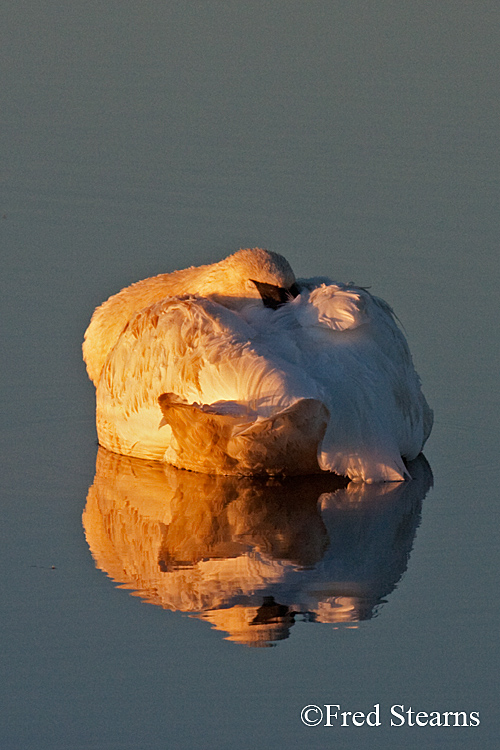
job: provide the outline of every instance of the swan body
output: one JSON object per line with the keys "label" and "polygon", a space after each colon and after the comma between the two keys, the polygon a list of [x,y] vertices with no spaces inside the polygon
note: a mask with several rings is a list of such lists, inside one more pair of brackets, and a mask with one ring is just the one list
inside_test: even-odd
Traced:
{"label": "swan body", "polygon": [[389,305],[361,288],[323,278],[297,281],[286,259],[262,249],[242,250],[217,264],[165,274],[134,284],[108,300],[94,314],[83,347],[89,375],[96,385],[97,427],[100,444],[116,453],[167,462],[177,467],[213,474],[306,474],[324,470],[346,476],[357,482],[400,481],[408,475],[403,460],[417,457],[432,428],[432,413],[421,391],[409,350]]}

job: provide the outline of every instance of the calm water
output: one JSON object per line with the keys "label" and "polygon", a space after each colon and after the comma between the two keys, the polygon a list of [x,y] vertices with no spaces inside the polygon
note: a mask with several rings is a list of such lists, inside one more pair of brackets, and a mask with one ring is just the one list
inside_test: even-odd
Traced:
{"label": "calm water", "polygon": [[[320,748],[494,748],[498,738],[498,425],[500,420],[498,334],[499,87],[499,4],[491,2],[240,2],[27,2],[5,7],[0,31],[2,56],[1,121],[2,344],[1,427],[2,632],[1,750],[112,750]],[[285,254],[298,275],[322,274],[367,286],[392,304],[403,323],[436,420],[425,458],[413,467],[415,480],[403,489],[355,491],[305,482],[267,487],[185,477],[97,452],[93,391],[81,362],[80,341],[94,307],[122,286],[149,275],[218,259],[239,248],[259,245]],[[341,704],[341,710],[370,712],[379,703],[381,727],[305,727],[299,715],[305,705]],[[478,727],[390,727],[390,707],[396,704],[419,711],[480,713]],[[199,498],[190,511],[183,498]]]}

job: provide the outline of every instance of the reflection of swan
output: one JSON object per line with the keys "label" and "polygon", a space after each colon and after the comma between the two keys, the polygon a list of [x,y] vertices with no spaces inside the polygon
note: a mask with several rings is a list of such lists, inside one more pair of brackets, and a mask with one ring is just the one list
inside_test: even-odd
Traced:
{"label": "reflection of swan", "polygon": [[89,373],[97,387],[97,425],[100,444],[120,454],[165,461],[179,467],[214,474],[310,474],[322,469],[362,481],[402,480],[407,474],[401,455],[411,460],[418,455],[431,429],[432,414],[424,398],[404,338],[388,305],[360,288],[323,279],[297,280],[284,257],[264,250],[242,250],[219,263],[157,276],[124,289],[96,310],[85,336],[84,353]]}
{"label": "reflection of swan", "polygon": [[296,615],[316,622],[351,623],[370,618],[385,596],[389,594],[405,570],[419,518],[421,501],[431,484],[433,476],[423,456],[408,465],[413,481],[394,484],[353,484],[330,475],[284,480],[213,476],[186,472],[158,463],[119,456],[99,448],[95,480],[89,492],[83,519],[87,540],[97,565],[125,588],[132,589],[145,600],[168,609],[191,613],[208,620],[215,627],[230,633],[231,640],[260,646],[287,637]]}

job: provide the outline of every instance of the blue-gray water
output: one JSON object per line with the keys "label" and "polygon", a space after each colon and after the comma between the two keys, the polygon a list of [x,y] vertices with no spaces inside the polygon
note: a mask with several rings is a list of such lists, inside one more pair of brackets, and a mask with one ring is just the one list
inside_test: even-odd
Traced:
{"label": "blue-gray water", "polygon": [[[499,6],[493,2],[249,1],[35,3],[29,0],[3,8],[1,29],[2,83],[0,91],[2,286],[1,484],[2,586],[0,711],[2,750],[113,750],[318,748],[494,748],[498,737],[498,596],[499,252]],[[392,304],[402,322],[437,421],[425,452],[435,478],[432,490],[424,478],[420,497],[400,499],[411,508],[396,551],[399,507],[385,500],[386,515],[369,517],[372,572],[379,543],[382,569],[360,622],[336,624],[298,617],[274,648],[253,648],[230,641],[207,621],[143,602],[105,576],[106,561],[86,539],[81,519],[90,485],[97,487],[93,392],[81,361],[80,342],[94,306],[126,284],[160,272],[216,260],[241,247],[260,245],[285,254],[299,276],[321,274],[367,286]],[[311,565],[322,565],[325,577],[360,576],[353,550],[365,555],[355,522],[327,507],[322,520],[315,516],[304,574],[291,570],[269,593],[318,612],[325,597],[312,580]],[[306,704],[338,704],[346,711],[381,711],[381,727],[304,727],[299,713]],[[397,704],[420,711],[480,712],[478,727],[390,727],[390,706]],[[272,529],[262,515],[249,543],[273,544]],[[296,519],[286,516],[283,535],[306,523],[299,505]],[[342,548],[344,557],[331,546],[322,559],[325,532]]]}

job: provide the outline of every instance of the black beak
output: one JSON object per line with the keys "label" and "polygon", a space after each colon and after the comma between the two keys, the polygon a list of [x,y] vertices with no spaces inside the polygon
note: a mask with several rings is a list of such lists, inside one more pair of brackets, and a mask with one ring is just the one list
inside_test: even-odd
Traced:
{"label": "black beak", "polygon": [[288,289],[263,282],[251,280],[256,286],[262,298],[264,306],[275,309],[284,304],[291,299],[299,295],[300,291],[298,287],[295,283]]}

